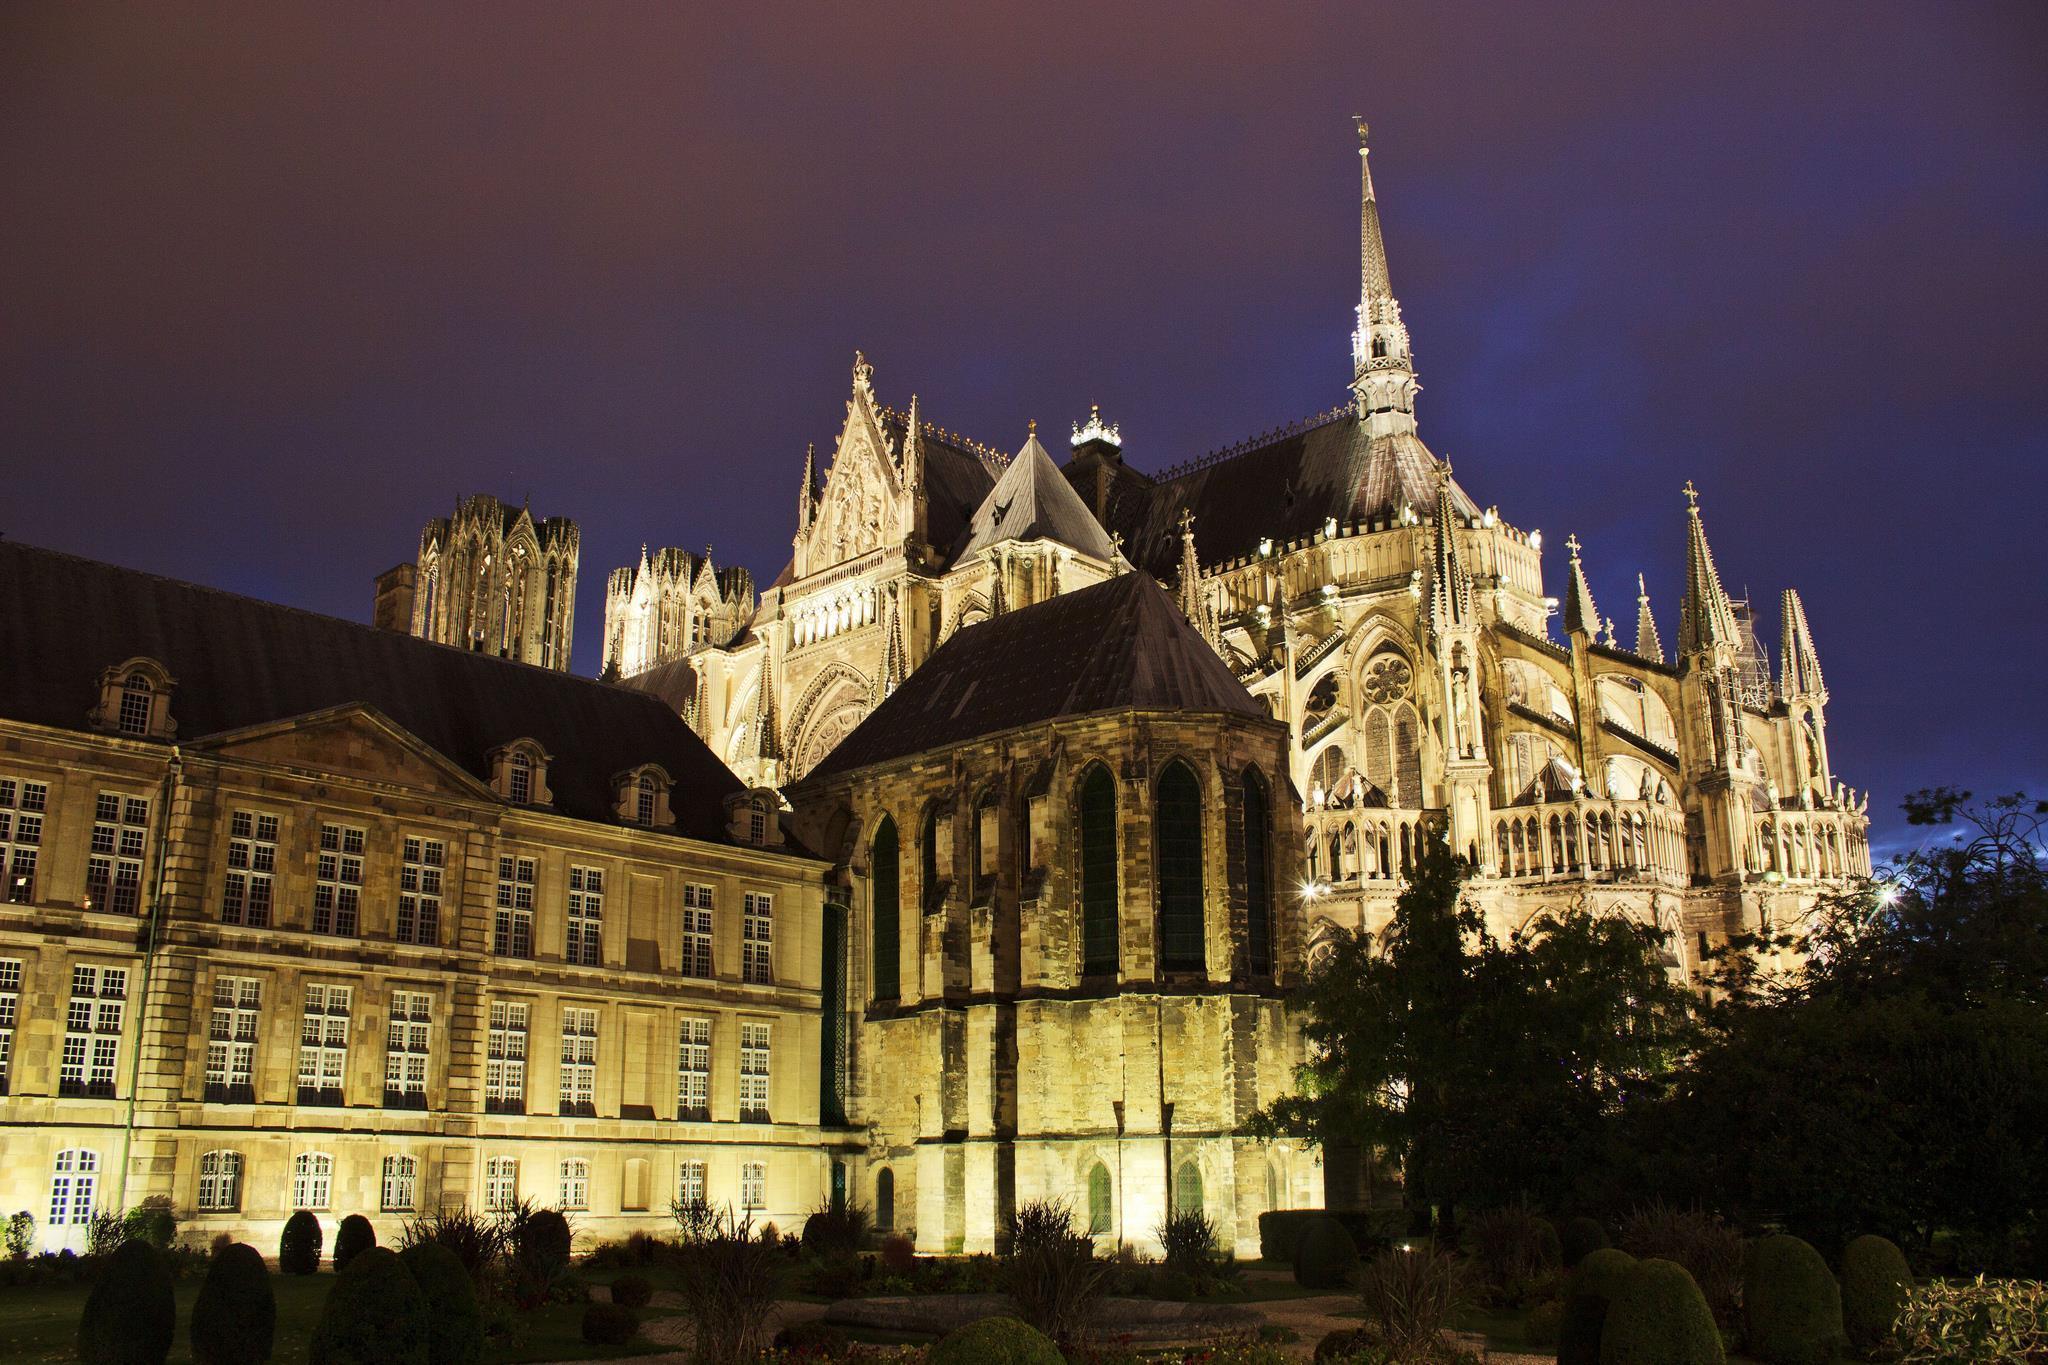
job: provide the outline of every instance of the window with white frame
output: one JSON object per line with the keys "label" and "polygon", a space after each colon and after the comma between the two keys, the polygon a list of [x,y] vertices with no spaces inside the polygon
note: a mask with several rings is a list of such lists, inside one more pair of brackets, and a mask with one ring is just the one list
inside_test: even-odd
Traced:
{"label": "window with white frame", "polygon": [[292,1190],[293,1210],[325,1211],[329,1208],[331,1197],[333,1161],[330,1155],[318,1153],[302,1153],[295,1158]]}
{"label": "window with white frame", "polygon": [[117,728],[120,733],[135,736],[146,736],[150,733],[154,694],[154,689],[147,675],[139,671],[129,674],[123,682],[119,694],[117,718]]}
{"label": "window with white frame", "polygon": [[383,1160],[381,1188],[381,1210],[385,1212],[406,1212],[414,1210],[416,1197],[417,1163],[415,1158],[408,1156],[386,1156]]}
{"label": "window with white frame", "polygon": [[530,959],[534,954],[534,914],[536,875],[536,859],[512,855],[500,855],[498,862],[493,950],[497,955]]}
{"label": "window with white frame", "polygon": [[433,945],[439,943],[446,845],[441,840],[409,835],[404,837],[396,931],[398,942]]}
{"label": "window with white frame", "polygon": [[309,983],[305,988],[298,1070],[299,1103],[342,1105],[348,1046],[352,990],[350,986]]}
{"label": "window with white frame", "polygon": [[683,1160],[678,1167],[678,1202],[688,1206],[702,1206],[708,1202],[707,1164],[700,1160]]}
{"label": "window with white frame", "polygon": [[516,1205],[518,1197],[518,1162],[515,1158],[499,1156],[487,1158],[485,1176],[485,1207],[487,1211],[498,1212],[510,1210]]}
{"label": "window with white frame", "polygon": [[682,890],[682,941],[679,967],[682,975],[700,978],[712,978],[713,891],[711,885],[685,884]]}
{"label": "window with white frame", "polygon": [[767,820],[765,810],[757,803],[750,807],[748,815],[749,825],[749,843],[758,846],[766,842]]}
{"label": "window with white frame", "polygon": [[66,1023],[66,1034],[60,1058],[59,1095],[105,1097],[114,1096],[128,971],[124,968],[74,965]]}
{"label": "window with white frame", "polygon": [[271,923],[279,825],[278,816],[249,811],[235,811],[231,817],[221,912],[223,923],[264,927]]}
{"label": "window with white frame", "polygon": [[766,1022],[741,1022],[740,1029],[739,1081],[739,1107],[741,1121],[767,1121],[769,1117],[769,1103],[771,1048],[771,1025]]}
{"label": "window with white frame", "polygon": [[765,1163],[760,1161],[748,1161],[741,1164],[741,1205],[743,1210],[753,1211],[765,1208]]}
{"label": "window with white frame", "polygon": [[53,1166],[48,1224],[52,1228],[85,1225],[91,1221],[95,1200],[99,1161],[97,1153],[82,1149],[67,1149],[57,1153]]}
{"label": "window with white frame", "polygon": [[385,1089],[385,1107],[425,1108],[427,1103],[426,1085],[430,1047],[433,997],[425,992],[393,991],[387,1030],[387,1059]]}
{"label": "window with white frame", "polygon": [[601,932],[604,891],[604,874],[601,868],[572,867],[569,872],[567,920],[566,962],[577,965],[598,965],[601,960]]}
{"label": "window with white frame", "polygon": [[680,1021],[678,1076],[678,1119],[709,1119],[709,1087],[711,1024],[707,1018],[685,1018]]}
{"label": "window with white frame", "polygon": [[598,1011],[594,1008],[563,1007],[562,1023],[559,1112],[565,1115],[595,1115],[594,1095],[598,1037]]}
{"label": "window with white frame", "polygon": [[134,915],[139,909],[143,854],[149,815],[149,803],[146,799],[101,791],[97,796],[87,871],[87,907]]}
{"label": "window with white frame", "polygon": [[511,802],[522,805],[531,803],[533,792],[534,764],[531,755],[521,749],[512,753],[509,759],[508,782],[508,797]]}
{"label": "window with white frame", "polygon": [[486,1083],[486,1111],[496,1113],[524,1113],[530,1006],[526,1002],[492,1001],[488,1014]]}
{"label": "window with white frame", "polygon": [[203,1154],[201,1159],[197,1203],[198,1210],[216,1212],[239,1210],[244,1157],[237,1151],[211,1151]]}
{"label": "window with white frame", "polygon": [[0,902],[29,903],[34,900],[37,865],[42,842],[48,791],[47,783],[0,777],[0,873],[5,873],[5,885],[0,887]]}
{"label": "window with white frame", "polygon": [[0,1096],[10,1092],[12,1041],[18,1015],[19,1001],[23,978],[21,961],[17,959],[0,959]]}
{"label": "window with white frame", "polygon": [[773,899],[769,893],[747,892],[743,900],[742,967],[742,982],[767,983],[772,981],[771,965],[773,913]]}
{"label": "window with white frame", "polygon": [[359,932],[365,839],[365,831],[357,827],[323,823],[321,829],[312,922],[313,932],[353,936]]}
{"label": "window with white frame", "polygon": [[205,1095],[209,1101],[253,1103],[253,1057],[260,1009],[261,981],[256,978],[221,976],[214,979],[206,1058]]}
{"label": "window with white frame", "polygon": [[580,1158],[569,1158],[560,1163],[559,1207],[565,1210],[586,1210],[589,1205],[590,1166],[588,1160]]}
{"label": "window with white frame", "polygon": [[636,784],[634,813],[635,823],[650,827],[656,822],[656,780],[651,774],[644,773],[639,776]]}

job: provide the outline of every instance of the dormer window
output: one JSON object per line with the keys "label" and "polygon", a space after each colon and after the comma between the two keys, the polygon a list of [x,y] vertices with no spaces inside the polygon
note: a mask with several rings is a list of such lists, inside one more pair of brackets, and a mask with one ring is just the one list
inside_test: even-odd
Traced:
{"label": "dormer window", "polygon": [[779,795],[771,788],[756,788],[748,791],[735,793],[726,798],[727,834],[735,843],[756,847],[780,847],[784,842],[780,824],[782,808]]}
{"label": "dormer window", "polygon": [[615,817],[623,822],[650,829],[671,827],[674,822],[670,807],[671,778],[659,765],[647,764],[618,775],[615,779]]}
{"label": "dormer window", "polygon": [[175,737],[176,727],[169,713],[169,699],[175,683],[163,666],[152,659],[137,657],[107,670],[100,676],[101,700],[88,719],[95,729],[134,738],[166,740]]}
{"label": "dormer window", "polygon": [[548,785],[548,772],[551,756],[533,739],[521,738],[494,750],[488,755],[491,766],[491,786],[500,797],[512,805],[545,807],[552,804],[552,793]]}

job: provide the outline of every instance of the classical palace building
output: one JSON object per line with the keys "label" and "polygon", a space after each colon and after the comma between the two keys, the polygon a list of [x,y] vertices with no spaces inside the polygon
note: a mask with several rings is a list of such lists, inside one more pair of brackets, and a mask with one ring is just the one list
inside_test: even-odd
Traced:
{"label": "classical palace building", "polygon": [[1576,538],[1556,589],[1545,586],[1542,537],[1478,502],[1418,435],[1415,366],[1364,171],[1361,286],[1349,400],[1331,411],[1157,474],[1126,461],[1120,429],[1092,411],[1057,462],[1033,429],[1011,457],[880,398],[862,357],[824,473],[804,456],[790,561],[759,593],[747,571],[667,548],[608,578],[602,681],[568,676],[577,528],[479,497],[426,528],[417,561],[380,577],[373,628],[0,542],[0,1124],[0,1211],[34,1211],[44,1246],[78,1245],[88,1213],[167,1196],[202,1238],[224,1230],[268,1244],[294,1208],[396,1222],[417,1211],[522,1199],[566,1207],[591,1237],[664,1226],[672,1199],[702,1197],[787,1226],[832,1197],[855,1197],[927,1251],[988,1250],[1020,1201],[1065,1198],[1103,1242],[1151,1247],[1168,1206],[1201,1207],[1241,1246],[1262,1210],[1355,1200],[1357,1164],[1237,1137],[1245,1116],[1285,1091],[1301,1045],[1284,1001],[1338,928],[1378,933],[1424,844],[1443,841],[1476,867],[1467,892],[1498,932],[1573,907],[1659,926],[1680,977],[1730,933],[1798,916],[1823,886],[1869,874],[1866,801],[1836,779],[1827,742],[1827,690],[1798,593],[1783,592],[1775,654],[1722,584],[1693,488],[1682,513],[1685,590],[1668,652],[1645,592],[1627,646],[1594,601]]}

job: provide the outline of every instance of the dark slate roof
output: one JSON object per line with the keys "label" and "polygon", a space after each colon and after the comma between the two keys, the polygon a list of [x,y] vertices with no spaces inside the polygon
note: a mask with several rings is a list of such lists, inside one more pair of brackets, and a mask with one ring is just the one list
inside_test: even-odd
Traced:
{"label": "dark slate roof", "polygon": [[[951,443],[927,429],[920,432],[919,439],[924,455],[924,484],[926,495],[927,533],[930,544],[942,550],[959,542],[966,534],[971,518],[997,480],[998,472],[981,455]],[[885,413],[882,419],[901,451],[906,428],[903,419]]]}
{"label": "dark slate roof", "polygon": [[952,565],[1000,541],[1056,540],[1106,562],[1116,554],[1108,536],[1075,489],[1062,476],[1034,433],[972,514],[969,527],[948,560]]}
{"label": "dark slate roof", "polygon": [[[1123,550],[1132,563],[1170,580],[1177,574],[1182,510],[1194,512],[1197,553],[1205,566],[1253,554],[1263,537],[1283,541],[1313,534],[1331,517],[1344,524],[1395,516],[1407,505],[1426,518],[1436,497],[1436,459],[1413,432],[1373,438],[1355,413],[1348,410],[1319,423],[1296,427],[1283,435],[1174,477],[1151,481],[1120,479],[1104,518],[1109,530],[1123,534]],[[1453,482],[1453,498],[1461,516],[1477,516],[1475,503]],[[1080,477],[1070,461],[1069,478]]]}
{"label": "dark slate roof", "polygon": [[104,669],[140,655],[157,659],[177,681],[170,707],[182,742],[350,704],[374,708],[479,780],[489,780],[488,752],[512,740],[530,736],[553,757],[548,778],[559,813],[613,824],[613,776],[645,762],[660,763],[675,780],[672,802],[678,833],[728,843],[723,799],[743,786],[669,707],[656,697],[551,670],[471,653],[405,635],[13,542],[0,543],[0,717],[83,731]]}
{"label": "dark slate roof", "polygon": [[1146,709],[1266,718],[1268,712],[1255,701],[1148,574],[1128,573],[959,630],[828,755],[803,784],[915,753],[951,746],[993,733],[1057,718],[1128,709]]}

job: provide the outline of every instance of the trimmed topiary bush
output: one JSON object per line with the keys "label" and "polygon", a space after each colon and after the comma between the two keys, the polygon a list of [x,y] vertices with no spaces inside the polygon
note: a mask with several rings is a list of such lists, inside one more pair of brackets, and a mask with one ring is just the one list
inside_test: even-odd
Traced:
{"label": "trimmed topiary bush", "polygon": [[190,1346],[195,1365],[264,1365],[271,1357],[275,1339],[276,1305],[268,1271],[259,1252],[244,1242],[225,1245],[214,1254],[192,1310],[189,1328]]}
{"label": "trimmed topiary bush", "polygon": [[427,1305],[418,1286],[395,1252],[374,1246],[358,1253],[335,1279],[308,1347],[308,1365],[430,1365]]}
{"label": "trimmed topiary bush", "polygon": [[925,1359],[927,1365],[1065,1365],[1065,1358],[1050,1338],[1015,1317],[1000,1316],[982,1319],[953,1331],[931,1347]]}
{"label": "trimmed topiary bush", "polygon": [[343,1219],[338,1228],[333,1250],[333,1269],[339,1274],[361,1252],[377,1245],[375,1230],[365,1216],[353,1213]]}
{"label": "trimmed topiary bush", "polygon": [[162,1365],[172,1345],[176,1316],[172,1275],[161,1253],[144,1241],[130,1239],[109,1254],[99,1280],[86,1301],[77,1336],[77,1358],[86,1365]]}
{"label": "trimmed topiary bush", "polygon": [[651,1301],[653,1290],[651,1284],[645,1277],[628,1273],[617,1278],[610,1287],[610,1297],[612,1302],[637,1310],[646,1307]]}
{"label": "trimmed topiary bush", "polygon": [[1591,1252],[1611,1247],[1611,1242],[1603,1225],[1590,1217],[1581,1216],[1568,1219],[1559,1229],[1563,1265],[1568,1269],[1574,1269]]}
{"label": "trimmed topiary bush", "polygon": [[310,1211],[300,1210],[293,1213],[284,1226],[280,1240],[279,1267],[281,1273],[296,1275],[309,1275],[317,1272],[324,1242],[324,1234],[317,1216]]}
{"label": "trimmed topiary bush", "polygon": [[1846,1339],[1840,1288],[1821,1255],[1810,1244],[1794,1236],[1779,1234],[1761,1238],[1750,1251],[1743,1280],[1744,1351],[1772,1365],[1826,1365]]}
{"label": "trimmed topiary bush", "polygon": [[1294,1263],[1294,1279],[1302,1287],[1340,1291],[1348,1287],[1360,1269],[1360,1256],[1350,1233],[1337,1220],[1325,1217],[1317,1220],[1304,1231],[1296,1249]]}
{"label": "trimmed topiary bush", "polygon": [[1910,1267],[1898,1246],[1882,1236],[1866,1235],[1852,1240],[1844,1251],[1840,1284],[1844,1331],[1851,1345],[1865,1354],[1878,1348],[1893,1335],[1898,1316],[1914,1283]]}
{"label": "trimmed topiary bush", "polygon": [[1628,1253],[1612,1248],[1600,1248],[1585,1254],[1569,1280],[1557,1337],[1559,1365],[1600,1365],[1603,1326],[1613,1298],[1637,1261]]}
{"label": "trimmed topiary bush", "polygon": [[1565,1301],[1553,1299],[1537,1305],[1528,1312],[1523,1323],[1524,1342],[1533,1347],[1551,1349],[1558,1345],[1565,1309]]}
{"label": "trimmed topiary bush", "polygon": [[481,1312],[472,1280],[459,1255],[439,1242],[422,1242],[400,1252],[400,1262],[412,1276],[426,1304],[428,1319],[428,1365],[474,1365],[481,1355],[485,1343]]}
{"label": "trimmed topiary bush", "polygon": [[593,1300],[585,1308],[581,1326],[581,1336],[586,1342],[595,1345],[622,1346],[630,1342],[638,1332],[638,1315],[634,1310],[619,1304]]}
{"label": "trimmed topiary bush", "polygon": [[1653,1258],[1636,1262],[1622,1280],[1610,1304],[1601,1331],[1600,1365],[1724,1365],[1725,1355],[1721,1338],[1704,1296],[1686,1269],[1674,1262]]}

